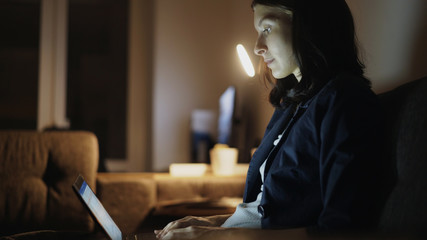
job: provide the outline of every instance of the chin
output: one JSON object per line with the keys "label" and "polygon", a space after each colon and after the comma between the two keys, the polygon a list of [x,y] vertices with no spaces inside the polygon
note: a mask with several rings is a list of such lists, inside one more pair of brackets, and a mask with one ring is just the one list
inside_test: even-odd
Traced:
{"label": "chin", "polygon": [[285,75],[287,74],[278,74],[272,73],[273,77],[277,79],[281,79],[286,77],[290,75],[290,74]]}
{"label": "chin", "polygon": [[283,70],[285,69],[276,69],[276,71],[272,69],[271,68],[271,72],[274,78],[279,79],[285,78],[286,77],[293,73],[292,72],[286,71]]}
{"label": "chin", "polygon": [[278,72],[271,71],[273,77],[277,79],[283,78],[282,74],[276,73]]}

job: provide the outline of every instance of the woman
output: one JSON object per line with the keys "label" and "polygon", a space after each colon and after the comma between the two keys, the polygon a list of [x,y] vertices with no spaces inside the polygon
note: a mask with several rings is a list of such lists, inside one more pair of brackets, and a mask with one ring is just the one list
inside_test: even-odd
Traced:
{"label": "woman", "polygon": [[[299,233],[344,231],[351,230],[366,230],[372,227],[376,220],[374,195],[376,183],[375,174],[379,172],[381,124],[378,101],[375,95],[370,89],[370,83],[363,75],[363,65],[359,59],[355,40],[354,25],[350,10],[344,0],[254,0],[252,6],[254,13],[254,23],[258,36],[254,52],[264,59],[264,78],[273,85],[269,100],[276,109],[268,125],[263,139],[252,159],[248,172],[243,202],[232,216],[188,217],[172,222],[163,229],[155,232],[158,238],[195,238],[209,235],[224,236],[238,229],[298,229]],[[249,230],[251,237],[259,231]]]}

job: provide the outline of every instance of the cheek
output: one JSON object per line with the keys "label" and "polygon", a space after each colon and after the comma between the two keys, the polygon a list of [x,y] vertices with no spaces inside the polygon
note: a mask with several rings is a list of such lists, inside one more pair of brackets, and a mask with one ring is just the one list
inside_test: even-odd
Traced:
{"label": "cheek", "polygon": [[280,37],[280,41],[282,44],[283,51],[289,54],[290,53],[292,54],[293,51],[291,50],[293,49],[292,44],[292,35],[291,31],[289,27],[282,27],[282,30],[279,35]]}
{"label": "cheek", "polygon": [[276,54],[276,55],[282,66],[286,68],[290,66],[291,65],[293,65],[294,59],[292,48],[291,46],[286,45],[282,45],[281,47],[277,49]]}
{"label": "cheek", "polygon": [[281,39],[282,47],[282,51],[286,53],[287,55],[291,55],[293,51],[292,50],[292,40],[289,38],[286,37]]}

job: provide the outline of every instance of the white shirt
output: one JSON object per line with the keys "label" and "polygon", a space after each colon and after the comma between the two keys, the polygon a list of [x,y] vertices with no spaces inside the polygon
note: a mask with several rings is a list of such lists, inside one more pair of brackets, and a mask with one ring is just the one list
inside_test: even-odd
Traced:
{"label": "white shirt", "polygon": [[[248,203],[241,203],[236,207],[236,211],[225,221],[221,227],[234,228],[261,228],[261,215],[258,211],[258,206],[260,205],[262,197],[264,178],[264,172],[267,159],[265,160],[259,169],[261,177],[262,183],[260,191],[255,201]],[[274,141],[273,145],[276,146],[283,135],[279,135],[277,139]]]}

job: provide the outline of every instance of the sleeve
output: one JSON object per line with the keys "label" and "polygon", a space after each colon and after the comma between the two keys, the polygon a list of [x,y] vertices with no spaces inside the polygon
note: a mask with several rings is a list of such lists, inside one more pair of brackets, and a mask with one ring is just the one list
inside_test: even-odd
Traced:
{"label": "sleeve", "polygon": [[360,91],[356,89],[342,93],[336,92],[329,98],[323,119],[320,128],[320,138],[321,142],[319,168],[320,173],[321,195],[323,207],[317,225],[308,231],[348,231],[369,229],[375,222],[374,196],[376,184],[375,174],[379,171],[380,144],[382,132],[381,127],[381,118],[378,99],[370,90]]}

